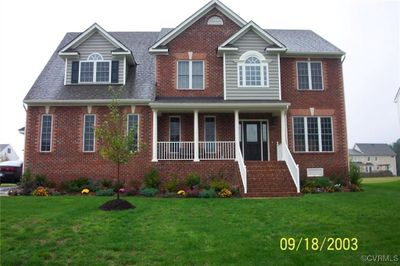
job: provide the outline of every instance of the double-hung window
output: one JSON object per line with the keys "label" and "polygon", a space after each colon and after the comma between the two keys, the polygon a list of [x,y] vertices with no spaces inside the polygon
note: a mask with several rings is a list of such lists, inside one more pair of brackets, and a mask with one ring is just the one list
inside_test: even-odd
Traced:
{"label": "double-hung window", "polygon": [[238,64],[238,82],[239,87],[269,87],[268,64],[263,62],[265,59],[261,60],[261,59],[255,56],[248,56],[244,61]]}
{"label": "double-hung window", "polygon": [[128,114],[127,119],[127,128],[129,139],[129,149],[132,151],[136,151],[138,147],[139,126],[139,115],[137,114]]}
{"label": "double-hung window", "polygon": [[51,151],[52,137],[52,115],[50,115],[46,114],[42,116],[41,126],[40,145],[40,151],[43,152],[49,152]]}
{"label": "double-hung window", "polygon": [[178,89],[204,89],[204,62],[199,60],[181,60],[183,61],[178,61],[177,66],[178,69],[177,86]]}
{"label": "double-hung window", "polygon": [[294,147],[296,152],[333,152],[333,140],[332,117],[293,117]]}
{"label": "double-hung window", "polygon": [[98,53],[94,53],[88,56],[87,61],[79,61],[80,65],[79,80],[80,83],[109,83],[111,79],[111,60],[104,60],[102,56]]}
{"label": "double-hung window", "polygon": [[308,61],[300,61],[298,62],[297,63],[297,69],[298,89],[301,90],[323,90],[322,66],[322,62]]}
{"label": "double-hung window", "polygon": [[83,151],[86,152],[94,152],[95,150],[95,115],[91,114],[86,114],[84,117],[83,139]]}

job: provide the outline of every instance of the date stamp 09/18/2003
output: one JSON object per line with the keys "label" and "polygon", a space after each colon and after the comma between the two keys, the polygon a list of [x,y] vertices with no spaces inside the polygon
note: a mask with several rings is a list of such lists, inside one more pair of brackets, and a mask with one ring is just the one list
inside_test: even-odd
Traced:
{"label": "date stamp 09/18/2003", "polygon": [[353,237],[354,238],[344,238],[326,237],[322,238],[314,237],[311,238],[307,237],[302,237],[298,239],[291,237],[286,238],[280,238],[280,249],[283,251],[303,251],[301,250],[308,251],[358,251],[358,239]]}

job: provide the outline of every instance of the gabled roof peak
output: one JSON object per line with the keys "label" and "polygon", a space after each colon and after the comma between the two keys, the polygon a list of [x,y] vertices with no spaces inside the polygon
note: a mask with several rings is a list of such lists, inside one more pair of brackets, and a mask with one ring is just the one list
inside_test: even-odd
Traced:
{"label": "gabled roof peak", "polygon": [[[165,50],[165,45],[194,23],[203,16],[207,13],[214,8],[216,8],[238,25],[242,28],[247,22],[238,15],[218,0],[212,0],[205,5],[196,12],[191,16],[181,23],[155,43],[154,45],[149,48],[149,52],[157,52],[160,50]],[[163,47],[162,49],[159,47]]]}

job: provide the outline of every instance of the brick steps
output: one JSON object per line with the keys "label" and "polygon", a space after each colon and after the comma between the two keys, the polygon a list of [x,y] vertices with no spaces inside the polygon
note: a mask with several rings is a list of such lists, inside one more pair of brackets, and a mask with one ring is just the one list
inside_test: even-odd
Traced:
{"label": "brick steps", "polygon": [[247,197],[276,197],[299,196],[300,194],[296,192],[296,188],[293,182],[292,178],[288,169],[285,162],[279,161],[246,161],[245,164],[247,168],[247,174],[248,194],[242,194],[242,196]]}

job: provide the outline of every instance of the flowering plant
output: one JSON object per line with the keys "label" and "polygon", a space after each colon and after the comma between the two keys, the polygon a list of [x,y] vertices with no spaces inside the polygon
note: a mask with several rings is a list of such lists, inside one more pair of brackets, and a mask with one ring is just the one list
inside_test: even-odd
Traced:
{"label": "flowering plant", "polygon": [[126,191],[126,189],[124,188],[120,188],[119,191],[121,193],[125,193]]}
{"label": "flowering plant", "polygon": [[81,192],[81,194],[87,194],[91,191],[87,188],[84,188]]}
{"label": "flowering plant", "polygon": [[218,194],[219,196],[224,198],[229,197],[233,196],[232,195],[232,192],[229,190],[225,188],[221,190]]}
{"label": "flowering plant", "polygon": [[33,196],[48,196],[48,194],[47,189],[41,186],[40,186],[36,188],[32,193]]}
{"label": "flowering plant", "polygon": [[186,192],[183,190],[179,190],[177,193],[177,195],[184,196],[186,195]]}

